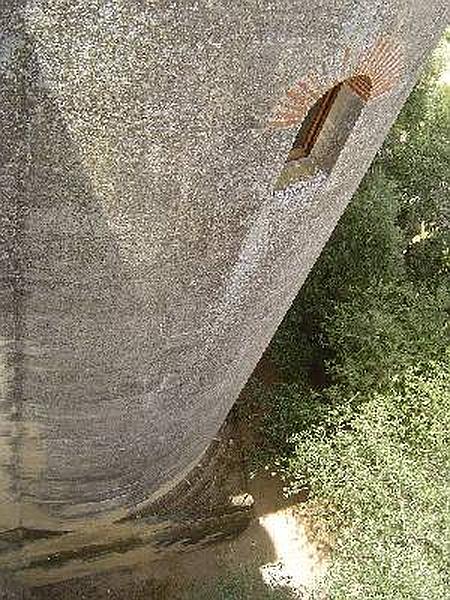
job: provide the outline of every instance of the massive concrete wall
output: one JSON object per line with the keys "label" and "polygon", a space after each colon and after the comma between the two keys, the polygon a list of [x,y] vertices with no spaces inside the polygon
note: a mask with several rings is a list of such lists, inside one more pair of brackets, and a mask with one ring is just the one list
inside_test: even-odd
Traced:
{"label": "massive concrete wall", "polygon": [[[362,0],[198,1],[18,0],[2,3],[0,18],[1,220],[0,475],[0,530],[18,527],[72,529],[92,518],[113,520],[159,495],[179,480],[199,458],[217,431],[319,253],[412,86],[422,61],[446,23],[445,0]],[[331,85],[361,72],[370,75],[374,88],[330,173],[319,172],[295,187],[275,192],[274,187],[299,126],[309,106]]]}

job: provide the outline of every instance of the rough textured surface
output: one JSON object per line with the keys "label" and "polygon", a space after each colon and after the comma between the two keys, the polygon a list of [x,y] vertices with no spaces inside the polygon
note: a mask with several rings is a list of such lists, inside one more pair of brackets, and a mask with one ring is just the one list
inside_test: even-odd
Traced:
{"label": "rough textured surface", "polygon": [[[71,584],[60,586],[60,582],[76,579],[82,588],[87,578],[94,578],[103,573],[127,573],[131,575],[142,566],[173,560],[176,556],[204,548],[210,544],[232,539],[244,531],[254,517],[252,496],[245,492],[247,485],[243,471],[241,445],[235,441],[239,436],[235,419],[228,418],[224,426],[187,480],[176,486],[159,502],[116,523],[96,524],[76,532],[17,530],[0,533],[0,600],[2,587],[31,593],[38,588],[52,589],[53,598],[71,598],[70,592]],[[10,580],[2,580],[2,575]]]}
{"label": "rough textured surface", "polygon": [[[1,243],[0,316],[0,531],[14,528],[69,529],[84,526],[91,518],[114,520],[161,495],[184,476],[208,446],[306,276],[415,81],[417,71],[446,22],[446,0],[307,0],[251,1],[3,0],[0,10]],[[373,80],[373,90],[330,172],[321,172],[286,191],[272,191],[301,121],[313,101],[336,82],[366,71]]]}

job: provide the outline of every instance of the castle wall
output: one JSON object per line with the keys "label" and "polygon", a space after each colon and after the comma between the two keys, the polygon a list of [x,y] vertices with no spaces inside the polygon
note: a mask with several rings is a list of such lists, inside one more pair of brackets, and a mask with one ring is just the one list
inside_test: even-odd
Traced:
{"label": "castle wall", "polygon": [[[2,260],[1,303],[0,447],[2,451],[0,489],[3,506],[0,527],[64,529],[80,527],[90,519],[115,519],[159,496],[182,478],[208,447],[311,268],[414,83],[420,67],[446,23],[446,2],[439,0],[346,0],[257,2],[187,1],[32,0],[4,6],[0,47],[1,96]],[[335,83],[363,72],[373,79],[373,90],[330,172],[320,172],[291,188],[274,192],[274,186],[304,115],[317,98]],[[11,213],[11,200],[21,209]]]}

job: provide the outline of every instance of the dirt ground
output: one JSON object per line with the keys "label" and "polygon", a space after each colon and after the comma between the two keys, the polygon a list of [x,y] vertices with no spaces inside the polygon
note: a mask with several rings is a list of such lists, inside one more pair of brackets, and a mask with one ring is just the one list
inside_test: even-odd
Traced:
{"label": "dirt ground", "polygon": [[178,584],[183,580],[187,585],[195,581],[213,579],[223,574],[237,572],[244,567],[257,568],[263,582],[272,587],[288,587],[299,592],[307,590],[314,578],[322,573],[326,563],[324,556],[310,539],[306,523],[301,509],[303,498],[299,497],[286,499],[283,493],[283,482],[277,477],[268,473],[257,477],[249,482],[249,491],[255,500],[255,518],[247,530],[234,540],[191,553],[179,559],[173,572]]}

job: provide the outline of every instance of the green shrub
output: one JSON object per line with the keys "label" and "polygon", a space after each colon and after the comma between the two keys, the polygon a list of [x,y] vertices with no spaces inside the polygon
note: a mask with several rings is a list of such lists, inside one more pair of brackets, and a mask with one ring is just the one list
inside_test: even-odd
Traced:
{"label": "green shrub", "polygon": [[303,377],[302,372],[306,369],[320,383],[325,376],[323,362],[333,355],[323,327],[324,320],[332,314],[336,305],[352,298],[357,290],[364,290],[370,285],[377,285],[395,278],[401,274],[403,269],[402,248],[403,250],[402,233],[396,222],[399,209],[399,197],[391,183],[380,168],[375,168],[367,177],[358,193],[352,201],[313,269],[272,342],[272,356],[287,378],[294,381]]}
{"label": "green shrub", "polygon": [[271,355],[284,376],[285,384],[272,386],[262,397],[267,409],[262,425],[268,443],[263,456],[281,470],[293,492],[306,487],[311,491],[309,505],[334,547],[328,576],[316,594],[333,599],[441,600],[450,596],[450,200],[450,92],[437,85],[438,67],[434,62],[413,92],[375,163],[343,217],[271,344]]}
{"label": "green shrub", "polygon": [[427,372],[430,363],[441,360],[448,348],[450,337],[449,309],[450,305],[450,288],[441,287],[429,289],[423,285],[415,285],[407,281],[397,280],[386,284],[355,291],[353,297],[335,307],[333,315],[325,319],[324,327],[333,350],[334,361],[329,364],[329,370],[335,384],[354,393],[360,393],[370,390],[381,389],[402,378],[403,372],[412,367],[418,372]]}
{"label": "green shrub", "polygon": [[315,497],[326,509],[327,525],[330,536],[339,533],[329,573],[323,585],[331,598],[368,600],[372,598],[383,599],[447,598],[450,587],[450,472],[450,372],[436,366],[428,376],[418,376],[411,370],[404,374],[404,383],[401,389],[366,396],[359,413],[344,427],[325,437],[321,428],[310,428],[297,434],[295,454],[288,460],[287,469],[294,487],[307,481]]}
{"label": "green shrub", "polygon": [[380,153],[377,163],[381,164],[386,174],[395,184],[401,199],[398,221],[403,231],[406,264],[412,275],[424,280],[441,280],[443,276],[449,276],[450,270],[449,250],[450,242],[450,87],[439,85],[438,80],[445,54],[449,55],[450,37],[447,33],[431,64],[409,98]]}

